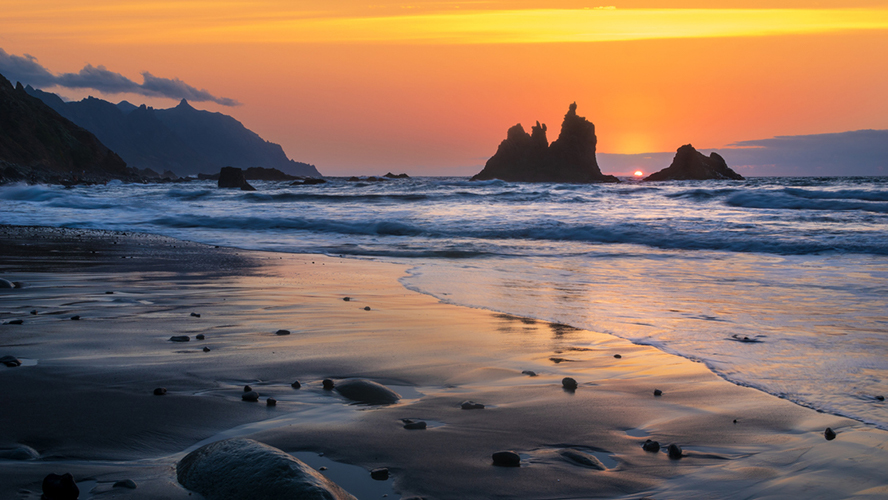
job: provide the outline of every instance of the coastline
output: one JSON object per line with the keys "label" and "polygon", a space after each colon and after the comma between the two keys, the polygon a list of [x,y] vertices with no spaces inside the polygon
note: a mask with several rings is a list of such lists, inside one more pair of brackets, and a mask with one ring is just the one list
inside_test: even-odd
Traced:
{"label": "coastline", "polygon": [[[402,287],[403,266],[314,255],[279,254],[212,247],[139,233],[0,226],[0,246],[6,254],[0,277],[25,283],[23,288],[0,291],[0,322],[23,318],[23,325],[0,325],[1,355],[16,355],[27,362],[18,368],[0,367],[0,380],[7,389],[0,424],[0,449],[26,444],[42,455],[35,461],[0,460],[0,496],[31,498],[46,473],[72,471],[78,480],[93,477],[99,482],[131,478],[140,486],[125,496],[188,498],[171,473],[176,460],[198,443],[220,437],[247,436],[288,451],[321,451],[327,457],[369,469],[388,466],[396,492],[428,498],[641,498],[760,498],[788,496],[878,498],[888,493],[880,473],[888,463],[888,434],[849,419],[819,413],[722,379],[698,363],[608,335],[540,321],[450,305]],[[344,379],[366,378],[385,384],[403,395],[399,404],[379,407],[357,406],[319,388],[322,378]],[[608,470],[593,470],[562,459],[562,449],[576,449],[600,456]],[[686,455],[679,460],[640,449],[647,438],[681,445]],[[522,468],[492,467],[490,455],[506,448],[522,455]],[[280,402],[273,408],[239,401],[245,383]],[[402,418],[426,419],[430,429],[415,431],[403,430]],[[169,336],[206,334],[206,341],[175,344]],[[574,393],[561,389],[561,378],[574,377],[581,385]],[[484,410],[461,410],[466,399],[485,404]],[[839,433],[833,442],[822,437],[827,426]],[[150,394],[156,385],[170,391],[162,398]],[[101,498],[116,498],[124,493],[109,489]],[[275,336],[279,328],[293,330],[291,335]],[[298,391],[289,386],[296,378],[303,383]]]}

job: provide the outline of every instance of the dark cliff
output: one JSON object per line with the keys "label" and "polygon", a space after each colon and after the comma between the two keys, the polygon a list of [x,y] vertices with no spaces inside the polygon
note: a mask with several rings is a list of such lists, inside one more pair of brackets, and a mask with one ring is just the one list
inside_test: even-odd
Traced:
{"label": "dark cliff", "polygon": [[619,182],[616,177],[602,174],[595,158],[597,142],[594,125],[586,119],[576,114],[577,105],[573,102],[564,118],[558,139],[549,144],[546,136],[547,128],[537,122],[529,135],[519,123],[508,130],[507,137],[499,146],[495,155],[489,159],[483,170],[471,180],[498,179],[511,182],[549,182],[572,183]]}
{"label": "dark cliff", "polygon": [[744,178],[728,167],[724,159],[714,151],[708,157],[698,152],[692,145],[688,144],[679,148],[670,166],[664,169],[654,173],[643,179],[643,181],[690,180],[729,180],[743,180]]}

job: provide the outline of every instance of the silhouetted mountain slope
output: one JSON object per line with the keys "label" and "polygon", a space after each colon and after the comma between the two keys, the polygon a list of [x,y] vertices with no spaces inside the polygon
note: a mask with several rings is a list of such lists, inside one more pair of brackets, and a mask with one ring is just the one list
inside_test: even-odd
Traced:
{"label": "silhouetted mountain slope", "polygon": [[140,169],[149,168],[156,171],[171,170],[180,175],[218,172],[223,166],[276,168],[291,175],[320,177],[320,173],[311,165],[290,160],[279,145],[264,140],[231,116],[194,109],[184,100],[173,109],[156,109],[142,105],[137,107],[126,101],[116,104],[92,97],[76,102],[64,102],[56,95],[28,87],[27,91],[45,102],[65,117],[93,132],[131,166]]}
{"label": "silhouetted mountain slope", "polygon": [[65,118],[38,99],[30,96],[20,84],[15,87],[0,74],[0,161],[6,162],[0,176],[0,180],[29,180],[35,182],[58,182],[82,180],[98,182],[116,178],[121,179],[136,178],[132,171],[120,157],[99,141],[96,136]]}

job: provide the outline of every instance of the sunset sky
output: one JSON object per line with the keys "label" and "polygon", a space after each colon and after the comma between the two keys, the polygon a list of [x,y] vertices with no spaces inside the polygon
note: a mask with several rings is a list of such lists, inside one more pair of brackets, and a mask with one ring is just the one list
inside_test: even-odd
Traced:
{"label": "sunset sky", "polygon": [[[549,140],[556,138],[562,116],[571,102],[596,125],[600,153],[634,153],[670,151],[687,142],[704,149],[781,135],[819,134],[864,129],[888,129],[888,0],[743,0],[723,1],[613,0],[607,4],[562,0],[368,2],[353,0],[333,2],[283,1],[229,2],[195,0],[173,1],[0,1],[0,47],[8,56],[29,57],[54,75],[80,72],[88,64],[142,84],[143,74],[205,90],[217,101],[191,102],[196,107],[230,114],[266,139],[281,144],[291,158],[315,164],[326,175],[406,172],[415,175],[469,175],[477,173],[513,124],[521,122],[527,128],[537,120],[549,124]],[[98,91],[94,88],[42,87],[73,100],[89,95],[165,107],[177,104],[173,98]]]}

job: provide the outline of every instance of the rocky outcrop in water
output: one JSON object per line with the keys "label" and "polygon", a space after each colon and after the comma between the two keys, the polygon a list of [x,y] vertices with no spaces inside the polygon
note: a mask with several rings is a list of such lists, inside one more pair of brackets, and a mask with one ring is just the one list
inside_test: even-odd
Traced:
{"label": "rocky outcrop in water", "polygon": [[483,170],[472,178],[472,180],[485,180],[498,179],[511,182],[547,182],[574,183],[619,182],[616,177],[602,174],[596,160],[596,149],[597,141],[594,125],[576,113],[577,105],[573,102],[564,118],[558,139],[549,144],[546,135],[547,129],[545,124],[536,123],[529,135],[519,123],[508,130],[507,137],[499,146],[495,155],[488,160]]}
{"label": "rocky outcrop in water", "polygon": [[743,180],[744,178],[728,167],[724,159],[713,151],[708,157],[698,152],[692,145],[688,144],[679,148],[670,166],[664,169],[654,173],[643,179],[643,181],[690,180],[710,180],[714,179],[731,180]]}
{"label": "rocky outcrop in water", "polygon": [[255,188],[248,183],[242,169],[234,167],[223,167],[220,172],[218,180],[218,188],[238,188],[244,191],[255,191]]}

